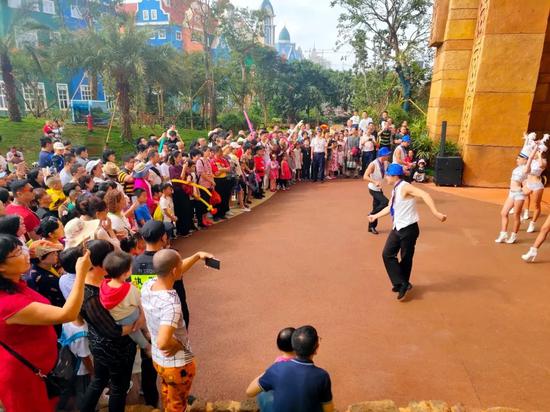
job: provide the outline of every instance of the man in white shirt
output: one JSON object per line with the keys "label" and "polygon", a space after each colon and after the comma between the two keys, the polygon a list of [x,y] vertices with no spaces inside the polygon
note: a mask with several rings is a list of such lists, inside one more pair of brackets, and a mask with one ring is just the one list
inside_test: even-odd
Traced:
{"label": "man in white shirt", "polygon": [[376,138],[373,133],[374,133],[374,127],[371,122],[367,129],[361,136],[359,146],[361,150],[361,174],[364,174],[368,165],[376,158]]}
{"label": "man in white shirt", "polygon": [[193,380],[196,373],[196,366],[182,312],[181,303],[177,293],[174,289],[174,283],[198,261],[213,257],[209,253],[199,252],[186,259],[182,260],[178,252],[171,249],[162,249],[155,253],[153,259],[154,272],[158,276],[144,283],[141,292],[142,305],[147,325],[151,335],[153,364],[158,374],[161,378],[161,387],[162,401],[164,409],[169,411],[186,410],[187,402]]}
{"label": "man in white shirt", "polygon": [[327,156],[327,141],[318,131],[316,135],[311,141],[311,145],[312,173],[312,179],[315,183],[318,179],[324,182],[325,172],[325,163]]}
{"label": "man in white shirt", "polygon": [[[384,264],[389,277],[393,286],[392,291],[398,293],[397,299],[401,301],[412,287],[410,281],[416,242],[419,235],[419,217],[416,205],[416,198],[422,199],[436,218],[442,222],[446,222],[447,216],[438,211],[432,198],[428,193],[404,181],[404,171],[401,165],[391,163],[385,174],[386,182],[393,187],[391,199],[389,205],[379,212],[369,216],[369,222],[373,222],[380,218],[391,214],[393,221],[393,228],[388,237],[382,253]],[[396,258],[399,252],[401,261]]]}
{"label": "man in white shirt", "polygon": [[369,125],[373,123],[373,121],[371,117],[369,117],[367,112],[363,112],[361,121],[359,123],[359,128],[363,133],[367,131]]}

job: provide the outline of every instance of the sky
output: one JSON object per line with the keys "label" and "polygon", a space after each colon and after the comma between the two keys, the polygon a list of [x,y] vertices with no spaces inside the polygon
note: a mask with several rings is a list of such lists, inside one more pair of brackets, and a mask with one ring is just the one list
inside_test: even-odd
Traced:
{"label": "sky", "polygon": [[[349,48],[335,51],[335,46],[338,36],[337,20],[341,10],[338,6],[330,7],[330,0],[270,0],[275,12],[276,38],[277,42],[280,30],[286,25],[291,37],[291,41],[301,47],[306,57],[315,44],[316,49],[325,51],[324,57],[331,62],[331,67],[338,70],[351,68],[353,61],[353,56]],[[231,0],[231,3],[238,7],[246,7],[252,9],[257,9],[261,6],[262,0]],[[342,57],[347,57],[346,61],[342,62]]]}

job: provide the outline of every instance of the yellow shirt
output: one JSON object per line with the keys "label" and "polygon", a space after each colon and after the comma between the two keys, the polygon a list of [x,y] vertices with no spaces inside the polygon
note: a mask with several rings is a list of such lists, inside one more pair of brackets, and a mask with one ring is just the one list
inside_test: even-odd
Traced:
{"label": "yellow shirt", "polygon": [[50,211],[57,211],[60,205],[65,201],[66,197],[62,190],[48,189],[46,191],[50,196],[52,200],[52,201],[49,206]]}

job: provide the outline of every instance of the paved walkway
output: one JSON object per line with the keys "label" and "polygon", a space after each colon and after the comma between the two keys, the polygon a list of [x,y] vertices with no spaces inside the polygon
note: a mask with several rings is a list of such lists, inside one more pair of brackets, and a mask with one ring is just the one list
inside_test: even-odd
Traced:
{"label": "paved walkway", "polygon": [[198,359],[198,373],[192,393],[202,398],[241,400],[248,382],[263,371],[277,355],[275,336],[281,327],[314,324],[323,338],[316,363],[331,372],[336,406],[342,409],[348,404],[363,400],[392,399],[402,405],[413,399],[441,399],[451,403],[461,402],[472,407],[504,405],[532,410],[548,410],[550,403],[550,303],[550,247],[543,248],[539,264],[527,265],[520,258],[536,235],[522,233],[518,245],[495,245],[493,241],[498,232],[498,205],[431,190],[442,211],[449,215],[449,222],[442,224],[433,219],[425,206],[421,207],[421,231],[412,279],[415,285],[411,302],[397,303],[385,273],[380,256],[389,225],[388,219],[378,227],[383,233],[378,237],[366,233],[366,217],[371,201],[365,184],[360,181],[340,181],[321,184],[303,184],[279,194],[253,211],[184,240],[177,245],[184,255],[201,248],[210,251],[222,260],[222,272],[196,267],[189,273],[186,281],[191,311],[190,331],[193,347]]}

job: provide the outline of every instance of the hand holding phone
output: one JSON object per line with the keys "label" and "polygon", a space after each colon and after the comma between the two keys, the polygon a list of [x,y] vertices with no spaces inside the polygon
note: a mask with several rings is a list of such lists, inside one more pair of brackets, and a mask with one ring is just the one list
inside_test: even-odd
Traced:
{"label": "hand holding phone", "polygon": [[205,265],[214,269],[219,270],[220,270],[221,264],[220,260],[214,259],[216,258],[211,258],[207,257],[206,259],[205,257]]}

